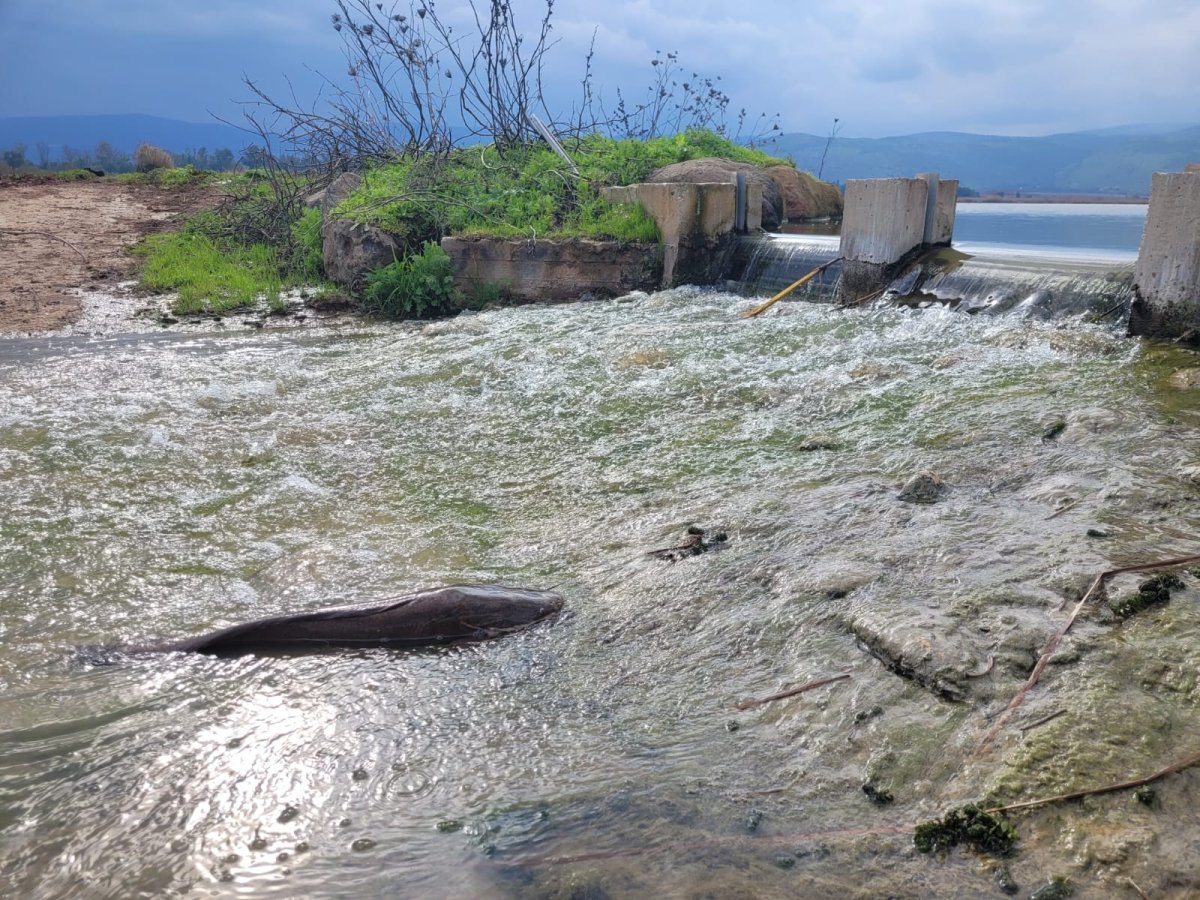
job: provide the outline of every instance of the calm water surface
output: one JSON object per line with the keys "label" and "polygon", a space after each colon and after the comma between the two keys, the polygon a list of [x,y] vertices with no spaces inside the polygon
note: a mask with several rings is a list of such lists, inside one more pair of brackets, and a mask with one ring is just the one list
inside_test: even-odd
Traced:
{"label": "calm water surface", "polygon": [[992,203],[958,203],[954,234],[954,244],[998,244],[1007,246],[1088,250],[1136,256],[1148,208],[1143,204]]}
{"label": "calm water surface", "polygon": [[[984,721],[975,705],[949,703],[885,669],[847,625],[865,609],[952,611],[1001,583],[1052,610],[1058,598],[1047,577],[1097,572],[1112,555],[1191,548],[1192,506],[1158,504],[1180,468],[1200,457],[1197,408],[1158,399],[1165,368],[1139,344],[1092,324],[965,316],[940,309],[850,311],[786,303],[758,321],[738,318],[750,300],[682,289],[618,302],[500,310],[433,324],[37,345],[0,341],[0,875],[4,895],[28,897],[297,896],[610,896],[853,895],[992,895],[992,880],[967,858],[939,865],[914,856],[905,836],[807,841],[802,834],[926,818],[981,783],[947,789]],[[559,588],[569,608],[557,621],[496,642],[415,653],[376,651],[221,659],[172,655],[95,668],[75,658],[74,646],[184,635],[250,618],[462,581]],[[677,542],[690,522],[729,531],[729,549],[671,566],[644,552]],[[800,700],[739,714],[736,699],[842,671],[853,679]],[[896,502],[897,487],[919,468],[937,468],[955,487],[949,501],[927,508]],[[906,787],[894,808],[877,809],[858,790],[867,770],[887,764]],[[1048,422],[1069,423],[1058,441],[1043,441]],[[1084,540],[1089,525],[1110,529],[1109,542]],[[1197,724],[1178,720],[1173,738],[1196,736]]]}

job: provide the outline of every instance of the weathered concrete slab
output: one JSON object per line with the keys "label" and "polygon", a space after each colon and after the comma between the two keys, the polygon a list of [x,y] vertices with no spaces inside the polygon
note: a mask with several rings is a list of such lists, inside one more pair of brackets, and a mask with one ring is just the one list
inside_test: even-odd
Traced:
{"label": "weathered concrete slab", "polygon": [[909,252],[923,243],[929,187],[927,181],[917,178],[890,178],[886,179],[854,179],[846,181],[845,204],[839,254],[849,260],[879,265],[889,265],[897,262]]}
{"label": "weathered concrete slab", "polygon": [[935,245],[949,245],[952,240],[956,214],[957,194],[959,179],[939,179],[937,194],[931,230],[925,234],[925,243]]}
{"label": "weathered concrete slab", "polygon": [[440,242],[442,247],[454,263],[456,287],[471,296],[485,285],[494,285],[503,290],[509,300],[518,302],[573,301],[588,293],[602,298],[616,296],[636,290],[653,290],[658,286],[661,276],[661,256],[658,244],[603,241],[579,239],[540,241],[447,237]]}
{"label": "weathered concrete slab", "polygon": [[[663,248],[662,277],[661,286],[666,287],[682,284],[707,284],[722,276],[729,237],[733,234],[736,220],[736,184],[730,183],[648,183],[602,189],[602,196],[614,203],[639,203],[658,224]],[[761,227],[762,187],[752,182],[747,187],[747,229],[756,231]]]}
{"label": "weathered concrete slab", "polygon": [[1200,169],[1189,166],[1187,171],[1180,173],[1157,173],[1153,174],[1151,199],[1134,276],[1135,298],[1131,313],[1129,330],[1131,334],[1166,338],[1177,337],[1200,326]]}

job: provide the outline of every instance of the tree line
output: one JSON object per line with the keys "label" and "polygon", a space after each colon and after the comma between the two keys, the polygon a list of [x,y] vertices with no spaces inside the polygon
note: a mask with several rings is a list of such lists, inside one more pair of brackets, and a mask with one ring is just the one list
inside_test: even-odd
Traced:
{"label": "tree line", "polygon": [[[28,145],[19,142],[9,149],[0,149],[0,163],[12,171],[33,168],[51,172],[78,169],[99,169],[112,174],[132,172],[136,167],[135,154],[116,149],[107,141],[100,141],[90,150],[64,146],[58,154],[48,142],[37,142],[32,149],[32,157]],[[253,168],[263,165],[265,152],[260,146],[250,146],[238,156],[230,148],[218,148],[210,152],[205,146],[171,153],[175,165],[220,172],[233,170],[242,167]]]}

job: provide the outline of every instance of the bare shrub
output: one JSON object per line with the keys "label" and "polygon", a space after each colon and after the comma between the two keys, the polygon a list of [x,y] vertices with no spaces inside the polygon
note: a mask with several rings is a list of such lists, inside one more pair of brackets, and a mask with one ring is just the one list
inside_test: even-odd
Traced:
{"label": "bare shrub", "polygon": [[144,173],[159,169],[169,169],[174,168],[174,159],[168,151],[146,143],[137,146],[135,153],[135,165],[138,172]]}

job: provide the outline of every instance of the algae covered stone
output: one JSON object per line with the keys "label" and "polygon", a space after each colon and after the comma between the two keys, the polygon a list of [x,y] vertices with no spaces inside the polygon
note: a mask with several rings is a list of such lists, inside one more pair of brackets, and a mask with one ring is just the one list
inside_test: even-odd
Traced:
{"label": "algae covered stone", "polygon": [[975,851],[1003,857],[1012,851],[1018,839],[1018,835],[1014,827],[1004,818],[984,811],[974,804],[967,804],[947,812],[941,819],[935,819],[917,826],[914,836],[914,844],[919,852],[945,851],[961,844]]}

